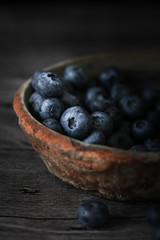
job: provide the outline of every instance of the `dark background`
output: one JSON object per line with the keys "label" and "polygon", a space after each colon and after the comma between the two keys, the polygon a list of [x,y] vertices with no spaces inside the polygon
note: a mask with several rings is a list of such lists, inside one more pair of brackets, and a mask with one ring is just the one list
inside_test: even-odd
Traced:
{"label": "dark background", "polygon": [[16,3],[8,4],[4,3],[0,5],[0,239],[5,240],[52,239],[90,239],[101,240],[105,239],[116,240],[151,240],[151,230],[145,218],[146,211],[154,202],[125,203],[103,200],[109,207],[111,218],[108,226],[100,230],[86,230],[79,222],[77,218],[77,209],[82,203],[95,197],[64,183],[53,175],[50,174],[38,155],[33,149],[21,130],[12,106],[13,98],[20,85],[30,77],[32,73],[56,62],[83,55],[105,52],[134,51],[160,53],[160,9],[158,4],[139,3],[111,2],[81,3],[76,1],[72,2],[59,3],[44,1],[43,3],[21,4]]}
{"label": "dark background", "polygon": [[[7,76],[11,75],[18,76],[22,76],[26,77],[36,70],[51,64],[55,62],[80,55],[111,51],[156,51],[160,50],[160,23],[159,4],[135,3],[116,2],[108,1],[104,2],[80,3],[76,1],[64,3],[58,3],[47,1],[42,3],[24,4],[2,4],[0,10],[0,34],[1,64],[0,62],[1,76]],[[6,67],[9,67],[9,71],[6,72]]]}

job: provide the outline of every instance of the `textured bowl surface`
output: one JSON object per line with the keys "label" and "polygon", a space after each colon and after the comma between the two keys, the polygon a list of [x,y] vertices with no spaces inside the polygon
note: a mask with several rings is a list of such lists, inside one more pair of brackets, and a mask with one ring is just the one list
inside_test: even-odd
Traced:
{"label": "textured bowl surface", "polygon": [[[110,199],[118,200],[122,201],[160,199],[160,153],[143,153],[131,152],[104,146],[89,144],[71,138],[60,134],[45,127],[32,116],[28,109],[28,99],[32,92],[31,79],[29,79],[19,88],[14,98],[14,109],[19,119],[19,123],[22,129],[34,148],[43,160],[50,172],[54,174],[64,181],[88,192]],[[89,79],[93,79],[104,67],[114,65],[127,72],[133,73],[133,80],[135,76],[137,80],[134,84],[152,84],[158,86],[160,77],[160,57],[158,54],[144,53],[109,53],[81,57],[65,61],[43,69],[59,74],[61,77],[65,67],[70,64],[78,65],[83,67],[88,75]]]}

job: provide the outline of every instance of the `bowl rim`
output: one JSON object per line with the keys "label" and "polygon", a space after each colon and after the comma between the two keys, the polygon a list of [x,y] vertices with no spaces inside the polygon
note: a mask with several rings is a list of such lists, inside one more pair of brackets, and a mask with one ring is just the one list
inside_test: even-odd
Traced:
{"label": "bowl rim", "polygon": [[[55,131],[50,129],[45,126],[35,118],[33,116],[28,109],[25,103],[25,96],[27,89],[31,87],[31,82],[32,78],[31,77],[23,83],[19,88],[16,93],[14,97],[13,104],[14,111],[15,111],[19,119],[19,123],[23,129],[25,132],[25,130],[22,126],[21,121],[23,121],[25,117],[32,120],[36,125],[37,129],[41,129],[43,133],[44,132],[47,131],[47,132],[50,136],[54,135],[55,138],[56,136],[56,141],[59,137],[61,139],[61,143],[65,141],[70,141],[77,149],[77,146],[80,150],[81,148],[90,150],[91,151],[101,150],[104,151],[120,156],[125,156],[125,161],[124,158],[118,160],[116,157],[111,159],[112,162],[126,162],[135,161],[146,162],[155,162],[159,160],[160,153],[154,152],[137,152],[125,150],[107,146],[108,145],[103,145],[86,143],[82,141],[59,133]],[[85,55],[78,57],[72,58],[55,63],[46,67],[42,68],[42,71],[52,71],[57,68],[70,64],[74,61],[74,63],[79,63],[84,60],[95,58],[103,56],[106,56],[107,53],[102,53],[98,54],[95,54]],[[41,140],[43,140],[43,136],[37,133],[37,137]],[[32,127],[33,126],[30,126],[30,131]],[[136,55],[135,51],[134,54]],[[27,122],[26,118],[25,121]],[[39,133],[41,132],[40,130]]]}

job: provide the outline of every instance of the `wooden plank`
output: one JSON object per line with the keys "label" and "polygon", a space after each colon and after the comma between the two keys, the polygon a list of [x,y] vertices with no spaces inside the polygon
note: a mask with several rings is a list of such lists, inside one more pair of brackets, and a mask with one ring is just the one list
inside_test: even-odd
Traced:
{"label": "wooden plank", "polygon": [[11,239],[18,239],[16,240],[25,239],[46,239],[44,240],[53,239],[64,239],[62,240],[69,239],[78,239],[78,240],[82,239],[105,240],[103,239],[119,240],[121,239],[126,240],[130,239],[131,240],[139,239],[144,240],[151,240],[151,230],[149,226],[148,228],[148,223],[143,220],[145,219],[120,219],[116,220],[114,219],[110,219],[109,224],[104,227],[100,229],[87,229],[83,227],[80,223],[77,218],[73,219],[65,218],[67,219],[57,219],[55,218],[42,220],[36,219],[11,218],[10,218],[1,217],[0,220],[0,236],[2,240]]}
{"label": "wooden plank", "polygon": [[[63,182],[53,175],[49,173],[46,167],[36,152],[32,149],[28,150],[24,149],[19,150],[13,149],[9,151],[7,150],[0,150],[0,184],[1,182],[0,189],[1,194],[0,201],[0,215],[3,216],[29,217],[36,218],[50,218],[54,217],[63,218],[69,217],[70,218],[74,218],[78,208],[83,202],[93,199],[99,199],[99,198],[84,192],[69,185]],[[128,203],[112,201],[100,198],[107,205],[110,210],[111,215],[115,218],[127,217],[145,217],[146,210],[154,203],[150,202],[145,202],[137,203],[139,202]]]}
{"label": "wooden plank", "polygon": [[[53,175],[51,175],[36,152],[32,149],[10,149],[10,151],[1,148],[0,153],[0,207],[0,239],[33,239],[98,239],[102,240],[107,238],[117,240],[124,239],[139,239],[150,240],[150,229],[145,217],[146,210],[154,203],[143,202],[126,203],[111,201],[93,196],[69,185],[63,182]],[[80,205],[89,200],[99,200],[104,202],[108,207],[110,211],[110,220],[107,226],[99,230],[85,229],[80,223],[77,218],[77,211]]]}

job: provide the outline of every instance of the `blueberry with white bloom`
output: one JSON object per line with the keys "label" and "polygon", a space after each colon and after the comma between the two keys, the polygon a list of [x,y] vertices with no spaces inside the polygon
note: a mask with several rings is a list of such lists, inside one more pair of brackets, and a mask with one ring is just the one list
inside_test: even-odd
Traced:
{"label": "blueberry with white bloom", "polygon": [[62,79],[56,74],[55,74],[51,72],[39,71],[35,73],[34,73],[32,77],[32,85],[35,91],[45,98],[58,97],[62,95],[63,91],[64,88]]}
{"label": "blueberry with white bloom", "polygon": [[93,129],[100,131],[104,133],[106,137],[110,136],[113,130],[113,121],[111,117],[107,114],[107,113],[98,111],[91,114],[92,119]]}
{"label": "blueberry with white bloom", "polygon": [[92,132],[91,133],[88,137],[83,140],[83,142],[94,144],[105,145],[106,140],[105,135],[101,132],[97,130],[96,130]]}
{"label": "blueberry with white bloom", "polygon": [[84,139],[88,134],[92,126],[92,121],[90,116],[86,110],[83,107],[79,106],[72,106],[74,107],[67,108],[64,112],[61,117],[60,122],[63,128],[65,133],[69,136],[78,139]]}
{"label": "blueberry with white bloom", "polygon": [[56,98],[48,98],[50,99],[45,99],[42,103],[42,105],[41,105],[39,113],[42,120],[44,120],[48,118],[51,118],[60,119],[61,116],[64,110],[64,105],[62,101],[60,99]]}
{"label": "blueberry with white bloom", "polygon": [[72,84],[72,86],[73,86],[77,89],[83,89],[88,83],[88,79],[86,74],[83,68],[79,66],[74,65],[70,65],[65,68],[63,76],[63,80]]}

